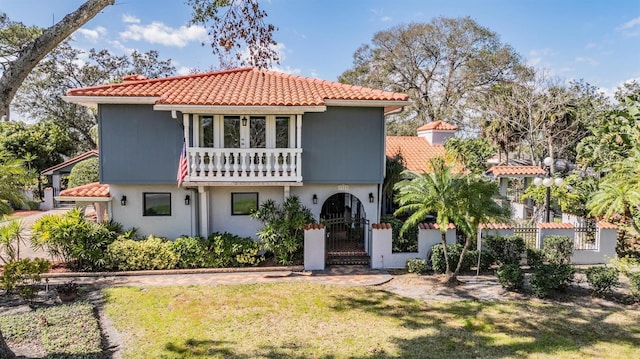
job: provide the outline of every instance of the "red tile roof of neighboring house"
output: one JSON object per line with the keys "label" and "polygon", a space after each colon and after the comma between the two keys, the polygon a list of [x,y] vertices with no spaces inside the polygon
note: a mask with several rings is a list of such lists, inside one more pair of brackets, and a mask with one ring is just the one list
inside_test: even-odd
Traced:
{"label": "red tile roof of neighboring house", "polygon": [[496,177],[522,176],[533,177],[539,175],[544,175],[545,171],[538,166],[519,166],[501,165],[490,167],[486,174],[492,174]]}
{"label": "red tile roof of neighboring house", "polygon": [[59,197],[110,197],[110,189],[108,184],[101,184],[98,182],[88,184],[84,185],[67,189],[61,191]]}
{"label": "red tile roof of neighboring house", "polygon": [[545,222],[539,222],[541,223],[537,223],[537,227],[541,229],[571,229],[575,228],[573,224],[571,223],[565,223]]}
{"label": "red tile roof of neighboring house", "polygon": [[417,129],[418,132],[423,131],[430,130],[451,131],[455,131],[459,128],[458,127],[452,124],[450,124],[440,120],[436,121],[434,121],[426,124],[422,126]]}
{"label": "red tile roof of neighboring house", "polygon": [[408,101],[408,95],[404,94],[372,89],[323,80],[307,78],[268,70],[252,68],[242,68],[230,70],[156,79],[146,79],[134,76],[128,76],[123,83],[102,85],[68,90],[67,96],[144,97],[158,97],[156,104],[226,106],[325,106],[325,100],[395,101]]}
{"label": "red tile roof of neighboring house", "polygon": [[598,221],[597,223],[597,227],[601,229],[617,229],[617,226],[611,223],[603,221]]}
{"label": "red tile roof of neighboring house", "polygon": [[91,157],[99,156],[98,150],[93,150],[86,152],[61,163],[46,169],[41,172],[42,175],[51,175],[56,170],[64,167],[71,164],[76,163]]}
{"label": "red tile roof of neighboring house", "polygon": [[410,136],[386,136],[386,147],[385,151],[387,157],[393,157],[400,152],[405,162],[405,167],[410,170],[421,173],[428,171],[428,161],[432,158],[445,156],[445,150],[443,145],[432,145],[424,137]]}

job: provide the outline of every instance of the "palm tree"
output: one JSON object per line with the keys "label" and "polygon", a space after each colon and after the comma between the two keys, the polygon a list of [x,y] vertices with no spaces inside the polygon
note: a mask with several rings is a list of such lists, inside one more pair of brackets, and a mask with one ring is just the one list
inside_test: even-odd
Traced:
{"label": "palm tree", "polygon": [[[447,165],[442,157],[430,160],[431,173],[421,174],[409,171],[404,172],[408,179],[397,184],[396,188],[398,192],[397,200],[401,207],[394,214],[411,213],[402,228],[401,233],[413,226],[417,225],[433,212],[437,213],[436,222],[440,230],[444,253],[447,279],[447,284],[455,284],[466,253],[470,245],[472,239],[477,237],[479,224],[489,221],[505,219],[507,215],[506,211],[493,199],[498,193],[497,184],[469,174],[455,173],[453,165]],[[454,223],[467,237],[461,256],[454,271],[452,273],[446,246],[446,232],[450,223]]]}
{"label": "palm tree", "polygon": [[10,213],[12,210],[9,204],[24,205],[25,197],[22,190],[28,183],[32,182],[32,173],[30,173],[24,165],[24,161],[11,157],[7,152],[0,152],[0,215]]}
{"label": "palm tree", "polygon": [[459,206],[460,194],[459,187],[461,183],[459,176],[453,173],[453,166],[446,164],[444,158],[434,158],[429,161],[431,173],[420,174],[409,170],[404,171],[403,175],[406,179],[396,184],[394,188],[398,191],[396,199],[400,207],[393,215],[406,213],[410,214],[401,230],[401,234],[411,227],[415,227],[433,213],[437,213],[436,222],[441,233],[441,237],[444,253],[446,269],[446,275],[451,278],[453,274],[450,269],[446,244],[446,232],[449,224],[456,221],[461,212]]}
{"label": "palm tree", "polygon": [[631,150],[629,157],[617,163],[612,166],[614,170],[610,173],[600,182],[599,189],[590,199],[587,204],[590,214],[602,217],[609,220],[618,215],[626,218],[629,222],[637,234],[640,234],[640,229],[635,219],[635,217],[640,208],[640,148],[637,147]]}
{"label": "palm tree", "polygon": [[0,226],[0,250],[6,257],[0,255],[0,260],[5,264],[15,261],[20,259],[20,243],[24,241],[22,234],[24,227],[22,222],[18,220],[14,220],[4,225]]}
{"label": "palm tree", "polygon": [[495,221],[507,220],[509,216],[509,210],[499,204],[494,200],[499,193],[498,184],[493,181],[489,181],[478,176],[468,175],[464,177],[465,184],[459,186],[461,193],[460,192],[461,206],[465,213],[461,216],[457,216],[456,227],[460,229],[466,236],[466,240],[457,266],[453,276],[457,276],[463,263],[463,260],[473,238],[477,238],[480,224]]}

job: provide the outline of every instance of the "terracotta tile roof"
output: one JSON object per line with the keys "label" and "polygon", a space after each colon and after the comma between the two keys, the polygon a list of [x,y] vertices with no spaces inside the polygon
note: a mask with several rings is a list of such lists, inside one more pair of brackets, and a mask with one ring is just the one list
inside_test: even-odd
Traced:
{"label": "terracotta tile roof", "polygon": [[108,184],[101,184],[98,182],[88,184],[84,185],[67,189],[61,191],[59,197],[110,197],[110,189]]}
{"label": "terracotta tile roof", "polygon": [[485,173],[492,174],[496,177],[521,176],[533,177],[539,175],[545,175],[545,171],[538,166],[531,166],[533,165],[525,166],[519,166],[501,165],[490,167],[490,169]]}
{"label": "terracotta tile roof", "polygon": [[372,224],[372,228],[378,230],[391,230],[392,228],[391,224],[387,223],[382,223],[378,224]]}
{"label": "terracotta tile roof", "polygon": [[308,224],[304,226],[304,230],[317,230],[324,229],[324,225],[322,224]]}
{"label": "terracotta tile roof", "polygon": [[[420,223],[418,226],[419,229],[438,229],[440,228],[438,224],[432,223]],[[447,229],[454,229],[456,228],[454,224],[450,223],[447,227]]]}
{"label": "terracotta tile roof", "polygon": [[135,76],[128,76],[124,82],[119,83],[72,89],[67,92],[68,96],[145,97],[159,97],[156,104],[227,106],[324,106],[326,100],[403,101],[408,101],[408,95],[404,94],[372,89],[323,80],[307,78],[268,70],[252,68],[241,68],[230,70],[156,79],[141,79]]}
{"label": "terracotta tile roof", "polygon": [[507,223],[483,223],[485,224],[481,224],[478,226],[482,229],[491,229],[495,230],[512,229],[514,228],[514,225]]}
{"label": "terracotta tile roof", "polygon": [[596,225],[597,225],[598,228],[603,229],[616,229],[619,228],[615,225],[611,223],[603,221],[598,221]]}
{"label": "terracotta tile roof", "polygon": [[445,156],[445,150],[443,145],[432,145],[424,137],[410,136],[386,136],[386,147],[385,151],[387,157],[394,157],[398,152],[403,156],[405,163],[405,167],[410,170],[421,173],[428,171],[428,161],[432,158]]}
{"label": "terracotta tile roof", "polygon": [[539,222],[541,223],[537,223],[537,227],[541,229],[573,229],[575,228],[573,224],[571,223],[565,223],[545,222]]}
{"label": "terracotta tile roof", "polygon": [[451,131],[455,131],[459,128],[458,127],[452,124],[450,124],[440,120],[436,121],[434,121],[426,124],[422,126],[417,129],[418,132],[423,131],[430,130]]}
{"label": "terracotta tile roof", "polygon": [[41,172],[42,175],[51,175],[56,170],[64,167],[70,164],[76,163],[88,158],[96,156],[100,156],[98,150],[92,150],[87,152],[86,152],[61,163],[46,169]]}

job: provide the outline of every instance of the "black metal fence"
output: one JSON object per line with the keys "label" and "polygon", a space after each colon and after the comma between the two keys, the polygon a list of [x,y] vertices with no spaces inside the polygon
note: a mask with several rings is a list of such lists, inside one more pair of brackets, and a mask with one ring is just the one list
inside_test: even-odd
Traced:
{"label": "black metal fence", "polygon": [[596,238],[596,226],[595,221],[591,220],[587,220],[575,227],[574,244],[574,250],[598,250],[598,244]]}
{"label": "black metal fence", "polygon": [[338,214],[323,218],[321,222],[325,225],[327,236],[326,248],[327,252],[349,252],[364,251],[364,245],[368,235],[369,221],[364,218],[351,217]]}

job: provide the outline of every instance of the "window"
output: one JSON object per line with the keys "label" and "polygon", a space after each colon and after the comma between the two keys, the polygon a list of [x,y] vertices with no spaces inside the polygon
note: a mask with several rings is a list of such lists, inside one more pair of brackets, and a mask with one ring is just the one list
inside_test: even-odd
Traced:
{"label": "window", "polygon": [[224,135],[224,139],[223,148],[240,148],[240,116],[225,116],[223,120],[223,124],[224,128],[223,131]]}
{"label": "window", "polygon": [[143,193],[143,197],[144,209],[143,216],[171,216],[171,193]]}
{"label": "window", "polygon": [[258,209],[258,192],[252,192],[250,193],[232,193],[231,195],[232,215],[249,215],[253,211]]}

